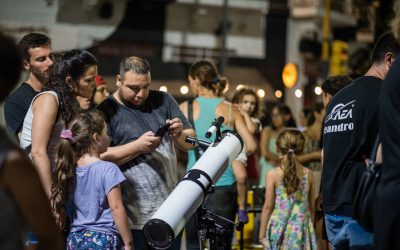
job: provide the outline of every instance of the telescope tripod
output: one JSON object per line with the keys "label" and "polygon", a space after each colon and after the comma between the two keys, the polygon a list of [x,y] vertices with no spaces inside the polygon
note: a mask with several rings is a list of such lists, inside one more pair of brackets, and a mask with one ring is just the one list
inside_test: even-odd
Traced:
{"label": "telescope tripod", "polygon": [[243,223],[241,222],[236,223],[232,221],[220,216],[213,213],[201,206],[196,213],[196,217],[198,230],[198,235],[200,243],[200,249],[203,250],[230,250],[227,243],[233,239],[231,237],[234,230],[239,231],[243,230]]}

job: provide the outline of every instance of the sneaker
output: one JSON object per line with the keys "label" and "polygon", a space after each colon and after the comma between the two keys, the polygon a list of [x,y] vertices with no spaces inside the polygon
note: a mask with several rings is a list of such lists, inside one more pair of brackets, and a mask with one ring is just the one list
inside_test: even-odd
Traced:
{"label": "sneaker", "polygon": [[247,210],[243,210],[239,209],[238,212],[238,220],[243,223],[245,224],[248,223],[249,219],[248,217]]}

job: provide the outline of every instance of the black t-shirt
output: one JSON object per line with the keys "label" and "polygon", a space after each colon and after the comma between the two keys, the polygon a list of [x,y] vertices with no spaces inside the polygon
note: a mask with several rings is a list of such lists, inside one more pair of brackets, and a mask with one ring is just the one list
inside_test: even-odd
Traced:
{"label": "black t-shirt", "polygon": [[[129,224],[131,228],[141,230],[144,225],[151,217],[172,191],[177,183],[177,163],[173,140],[172,141],[167,132],[162,138],[161,145],[157,147],[154,151],[140,155],[119,167],[127,179],[121,186],[122,195],[129,219]],[[108,126],[108,133],[111,139],[111,146],[123,145],[132,141],[136,140],[145,133],[149,131],[155,132],[160,126],[165,124],[167,119],[180,118],[183,124],[183,129],[188,129],[192,127],[184,116],[175,100],[169,94],[158,91],[150,91],[149,95],[144,104],[138,107],[129,107],[121,104],[111,95],[98,106],[98,109],[104,112]]]}
{"label": "black t-shirt", "polygon": [[352,84],[344,88],[335,95],[328,106],[324,122],[323,141],[324,154],[322,183],[323,187],[323,198],[325,212],[329,214],[336,214],[346,216],[352,216],[352,203],[362,174],[365,169],[365,164],[364,159],[368,158],[370,154],[378,132],[378,99],[383,80],[370,76],[363,76],[354,80]]}
{"label": "black t-shirt", "polygon": [[31,104],[32,100],[39,92],[37,92],[28,84],[24,82],[20,86],[20,87],[13,92],[7,99],[5,103],[4,110],[5,119],[6,125],[9,131],[16,135],[21,131],[24,119],[27,112]]}
{"label": "black t-shirt", "polygon": [[[400,177],[400,60],[397,59],[385,79],[382,89],[380,99],[380,136],[382,144],[382,150],[384,162],[381,174],[381,180],[386,186],[386,188],[392,188],[395,186],[398,188]],[[399,202],[398,198],[394,196],[394,202]]]}

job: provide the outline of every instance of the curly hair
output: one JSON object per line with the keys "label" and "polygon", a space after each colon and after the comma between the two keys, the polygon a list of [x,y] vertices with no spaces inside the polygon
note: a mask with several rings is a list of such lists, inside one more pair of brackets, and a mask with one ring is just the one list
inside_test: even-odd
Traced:
{"label": "curly hair", "polygon": [[50,90],[56,92],[59,100],[59,113],[66,125],[70,121],[73,116],[79,109],[79,104],[75,97],[71,88],[66,82],[66,79],[69,75],[73,80],[77,81],[90,66],[97,65],[97,60],[89,51],[75,49],[68,51],[62,52],[50,69],[50,74],[48,83],[44,86],[43,91],[47,91]]}
{"label": "curly hair", "polygon": [[282,156],[281,163],[283,167],[283,177],[282,181],[288,195],[289,195],[297,191],[300,183],[300,180],[297,174],[297,169],[301,166],[295,155],[302,153],[304,148],[305,138],[303,134],[299,131],[294,129],[287,129],[280,133],[277,138],[276,144],[277,150],[280,154]]}
{"label": "curly hair", "polygon": [[245,95],[253,95],[256,101],[254,110],[250,116],[251,117],[255,117],[259,119],[261,119],[264,114],[264,107],[262,102],[257,94],[254,89],[247,86],[245,86],[239,89],[240,90],[235,91],[234,95],[232,99],[232,103],[237,104],[241,103],[242,102]]}
{"label": "curly hair", "polygon": [[105,127],[105,121],[101,113],[97,109],[80,113],[72,119],[68,128],[72,133],[73,141],[65,139],[61,140],[58,145],[56,168],[55,172],[53,174],[53,182],[51,190],[51,202],[53,210],[58,213],[65,210],[65,205],[70,193],[75,176],[76,167],[78,159],[85,154],[91,154],[91,153],[95,146],[95,142],[92,136],[96,133],[100,135]]}
{"label": "curly hair", "polygon": [[326,79],[322,84],[321,87],[324,92],[333,96],[343,88],[348,85],[352,82],[352,80],[349,76],[345,75],[337,75],[335,76],[331,76]]}
{"label": "curly hair", "polygon": [[217,68],[212,61],[207,59],[202,60],[198,61],[191,65],[189,69],[189,76],[200,81],[201,86],[211,90],[218,96],[222,96],[223,93],[228,84],[228,80],[226,77],[220,76]]}

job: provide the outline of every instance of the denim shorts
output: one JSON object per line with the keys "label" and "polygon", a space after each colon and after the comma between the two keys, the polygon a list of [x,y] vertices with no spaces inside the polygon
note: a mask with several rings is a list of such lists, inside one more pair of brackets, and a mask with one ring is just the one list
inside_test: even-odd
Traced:
{"label": "denim shorts", "polygon": [[32,245],[40,243],[39,242],[37,236],[30,230],[29,229],[26,235],[25,244],[27,246],[28,246]]}
{"label": "denim shorts", "polygon": [[70,232],[67,239],[67,250],[73,250],[77,249],[82,250],[98,250],[96,249],[103,250],[101,249],[117,250],[124,249],[122,241],[118,235],[113,233],[93,231],[89,231],[83,230],[85,231]]}
{"label": "denim shorts", "polygon": [[346,216],[335,215],[329,214],[325,214],[325,220],[328,239],[332,245],[334,249],[338,250],[345,249],[372,249],[373,241],[373,234],[365,230],[354,218]]}

